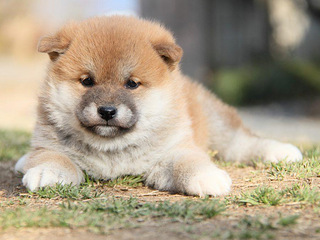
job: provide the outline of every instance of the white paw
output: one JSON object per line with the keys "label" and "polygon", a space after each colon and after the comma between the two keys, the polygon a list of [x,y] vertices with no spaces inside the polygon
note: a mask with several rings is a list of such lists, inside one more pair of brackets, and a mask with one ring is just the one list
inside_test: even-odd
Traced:
{"label": "white paw", "polygon": [[78,177],[68,171],[57,165],[42,164],[28,170],[24,176],[22,180],[24,186],[26,186],[29,190],[34,191],[38,190],[40,187],[51,186],[52,186],[58,183],[62,184],[66,184],[79,185],[82,179]]}
{"label": "white paw", "polygon": [[217,196],[224,195],[230,192],[232,183],[231,179],[228,174],[224,171],[218,168],[214,165],[203,168],[199,171],[191,178],[189,183],[186,188],[186,192],[191,195],[197,195],[201,197],[206,195]]}
{"label": "white paw", "polygon": [[267,161],[274,162],[278,162],[282,160],[289,162],[301,161],[303,157],[301,151],[296,147],[291,144],[282,143],[275,141],[272,140],[268,141],[264,149],[264,160]]}

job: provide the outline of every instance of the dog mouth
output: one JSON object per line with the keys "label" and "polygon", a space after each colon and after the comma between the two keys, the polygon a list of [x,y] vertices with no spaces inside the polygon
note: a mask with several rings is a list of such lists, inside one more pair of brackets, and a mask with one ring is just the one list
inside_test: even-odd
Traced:
{"label": "dog mouth", "polygon": [[113,137],[117,136],[122,135],[130,131],[133,127],[134,126],[129,127],[125,127],[117,125],[107,123],[105,124],[98,124],[86,126],[82,124],[81,125],[88,131],[94,134],[98,135],[102,137]]}

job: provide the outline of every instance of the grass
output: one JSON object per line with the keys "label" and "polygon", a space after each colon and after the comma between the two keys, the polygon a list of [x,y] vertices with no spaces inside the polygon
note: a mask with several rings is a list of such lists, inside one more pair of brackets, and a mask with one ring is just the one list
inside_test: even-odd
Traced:
{"label": "grass", "polygon": [[312,187],[307,184],[294,184],[293,186],[289,187],[288,187],[282,191],[282,195],[288,199],[292,202],[298,202],[302,204],[311,204],[315,205],[320,206],[320,193],[318,188],[316,187]]}
{"label": "grass", "polygon": [[271,206],[274,206],[279,204],[283,201],[281,192],[277,191],[274,189],[270,187],[262,186],[264,187],[259,187],[254,190],[250,192],[246,192],[242,193],[240,197],[235,197],[235,202],[241,205],[246,204],[256,205],[263,204]]}
{"label": "grass", "polygon": [[296,224],[299,217],[298,215],[289,215],[284,217],[280,216],[276,217],[276,216],[267,217],[257,216],[246,216],[239,220],[235,226],[231,232],[231,230],[223,231],[218,231],[212,235],[213,238],[224,239],[275,239],[275,231],[280,230],[284,227],[288,227]]}
{"label": "grass", "polygon": [[98,189],[91,186],[87,183],[83,183],[81,187],[69,185],[64,185],[58,184],[55,186],[48,186],[40,189],[36,192],[35,193],[31,192],[29,192],[32,196],[36,196],[42,198],[54,199],[57,198],[64,198],[68,199],[77,200],[91,199],[99,197],[102,195],[102,192]]}
{"label": "grass", "polygon": [[294,177],[298,179],[303,179],[311,177],[315,177],[320,176],[320,147],[318,146],[304,152],[305,153],[305,157],[302,161],[293,163],[289,163],[282,161],[281,161],[277,163],[271,163],[271,166],[268,172],[269,176],[273,179],[282,180],[287,177]]}
{"label": "grass", "polygon": [[265,186],[259,187],[253,190],[248,192],[244,192],[239,196],[235,196],[231,201],[240,205],[261,205],[274,206],[284,204],[295,203],[299,203],[303,205],[307,204],[320,206],[320,193],[318,188],[309,186],[308,184],[294,184],[294,185],[287,187],[284,189],[277,190],[272,187]]}
{"label": "grass", "polygon": [[16,160],[26,153],[28,151],[30,142],[30,138],[31,134],[26,132],[20,131],[6,131],[0,130],[0,161],[7,161]]}
{"label": "grass", "polygon": [[98,232],[103,233],[112,228],[116,228],[135,226],[140,222],[146,221],[149,219],[165,219],[166,221],[195,222],[212,218],[225,210],[225,206],[217,200],[208,198],[194,201],[188,200],[172,203],[166,201],[155,203],[152,202],[142,203],[136,198],[130,198],[128,199],[107,197],[103,199],[91,199],[91,201],[73,201],[63,202],[58,209],[48,209],[46,206],[36,210],[31,210],[27,207],[14,209],[16,211],[8,210],[1,211],[0,218],[0,225],[3,229],[10,227],[66,227],[70,228],[81,227],[85,227]]}
{"label": "grass", "polygon": [[139,176],[126,176],[103,182],[103,184],[109,187],[113,187],[117,186],[132,187],[134,188],[143,186],[144,179],[142,175],[137,175]]}
{"label": "grass", "polygon": [[71,185],[71,184],[67,185],[57,184],[54,186],[47,186],[43,188],[40,188],[37,192],[33,192],[29,191],[30,196],[36,196],[41,198],[56,199],[60,198],[61,199],[68,199],[77,200],[92,199],[101,197],[105,195],[101,189],[102,186],[113,187],[118,186],[123,187],[127,187],[134,188],[143,186],[143,182],[144,180],[142,176],[126,176],[117,178],[113,180],[105,181],[101,181],[97,180],[97,181],[91,178],[85,173],[85,182],[80,185],[80,187]]}

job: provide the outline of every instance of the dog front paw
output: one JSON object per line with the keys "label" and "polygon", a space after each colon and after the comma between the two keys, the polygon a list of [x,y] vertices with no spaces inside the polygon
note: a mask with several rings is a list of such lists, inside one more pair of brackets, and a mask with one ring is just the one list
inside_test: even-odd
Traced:
{"label": "dog front paw", "polygon": [[48,186],[52,186],[58,183],[63,185],[67,184],[78,185],[80,184],[82,179],[78,176],[73,174],[69,171],[59,166],[48,166],[47,164],[43,164],[29,169],[24,176],[22,180],[24,186],[28,188],[29,190],[34,191],[35,191],[42,187]]}
{"label": "dog front paw", "polygon": [[197,195],[201,197],[206,196],[204,195],[217,196],[225,195],[230,192],[231,188],[232,181],[228,174],[224,171],[218,168],[214,165],[205,167],[196,172],[193,177],[192,176],[184,188],[184,191],[189,195]]}
{"label": "dog front paw", "polygon": [[298,148],[291,144],[283,143],[271,140],[266,143],[264,150],[264,155],[263,157],[265,161],[272,162],[278,162],[282,160],[284,160],[287,162],[292,162],[301,161],[303,158],[301,151]]}

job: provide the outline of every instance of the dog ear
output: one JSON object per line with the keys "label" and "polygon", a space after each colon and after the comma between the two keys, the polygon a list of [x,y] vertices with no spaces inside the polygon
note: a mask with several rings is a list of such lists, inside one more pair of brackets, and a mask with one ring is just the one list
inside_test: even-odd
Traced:
{"label": "dog ear", "polygon": [[44,53],[48,53],[49,56],[52,61],[54,61],[62,54],[64,54],[70,44],[70,40],[69,40],[58,35],[56,36],[46,36],[41,38],[38,44],[38,51]]}
{"label": "dog ear", "polygon": [[168,66],[171,71],[174,70],[177,65],[180,61],[182,57],[183,53],[183,51],[181,47],[173,43],[162,43],[160,44],[156,44],[154,47],[154,48],[163,60]]}

